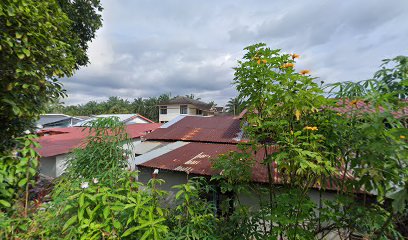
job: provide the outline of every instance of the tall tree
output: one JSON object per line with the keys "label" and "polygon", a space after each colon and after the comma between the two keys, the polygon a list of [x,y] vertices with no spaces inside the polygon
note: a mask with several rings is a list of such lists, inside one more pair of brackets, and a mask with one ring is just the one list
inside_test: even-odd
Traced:
{"label": "tall tree", "polygon": [[81,66],[86,65],[88,59],[86,55],[87,44],[94,36],[95,31],[101,26],[100,12],[101,8],[98,0],[88,1],[52,0],[46,1],[24,0],[5,0],[0,2],[0,60],[1,64],[0,75],[0,109],[1,113],[0,120],[1,137],[0,144],[0,153],[14,147],[14,138],[22,134],[43,111],[47,103],[66,95],[58,78],[70,76]]}
{"label": "tall tree", "polygon": [[227,112],[231,113],[235,115],[237,115],[245,109],[244,104],[242,100],[237,97],[233,98],[229,98],[231,99],[226,103]]}

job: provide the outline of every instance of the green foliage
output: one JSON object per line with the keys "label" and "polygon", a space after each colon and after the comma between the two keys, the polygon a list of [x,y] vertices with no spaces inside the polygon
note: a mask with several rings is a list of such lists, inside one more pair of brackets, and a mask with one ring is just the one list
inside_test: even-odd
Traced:
{"label": "green foliage", "polygon": [[25,135],[27,136],[16,138],[19,147],[13,155],[0,156],[0,210],[10,210],[17,196],[26,190],[29,185],[34,185],[33,177],[37,174],[38,162],[38,154],[33,149],[33,147],[38,147],[38,144],[35,140],[35,135]]}
{"label": "green foliage", "polygon": [[89,134],[82,144],[82,147],[75,149],[67,162],[67,169],[69,178],[74,179],[83,178],[87,179],[98,178],[102,180],[108,180],[115,181],[128,166],[129,152],[131,147],[130,140],[126,131],[124,123],[120,122],[117,117],[112,117],[110,118],[99,118],[90,122],[84,131],[89,131]]}
{"label": "green foliage", "polygon": [[366,97],[372,93],[376,92],[389,97],[388,95],[402,99],[407,99],[408,85],[408,56],[398,56],[392,59],[384,59],[380,69],[374,74],[373,79],[365,80],[357,82],[352,82],[348,81],[336,83],[327,86],[332,94],[333,92],[336,98],[345,98]]}
{"label": "green foliage", "polygon": [[241,113],[245,108],[245,104],[242,100],[237,97],[233,98],[230,98],[226,105],[227,112],[234,114],[232,115],[237,115]]}
{"label": "green foliage", "polygon": [[51,101],[65,96],[65,92],[57,78],[71,76],[78,67],[86,64],[87,58],[86,54],[87,42],[94,38],[94,33],[101,25],[99,1],[75,1],[55,0],[45,1],[21,0],[16,1],[6,0],[0,2],[0,61],[2,65],[0,72],[0,110],[2,114],[0,118],[0,129],[2,129],[0,141],[0,153],[13,148],[15,144],[14,138],[22,135],[23,131],[32,127],[33,122],[44,109],[46,104]]}
{"label": "green foliage", "polygon": [[74,188],[72,193],[65,203],[60,206],[64,208],[57,217],[67,219],[62,229],[66,239],[70,239],[79,237],[82,239],[101,239],[99,238],[114,239],[126,238],[135,239],[161,239],[168,231],[168,227],[164,225],[165,217],[164,218],[165,211],[157,205],[155,200],[157,191],[149,191],[150,187],[143,190],[144,186],[138,182],[132,181],[136,176],[129,173],[121,175],[123,176],[113,185],[95,181],[83,183]]}
{"label": "green foliage", "polygon": [[179,189],[175,196],[177,201],[177,206],[172,214],[175,216],[174,220],[170,217],[169,219],[172,230],[167,238],[172,239],[218,239],[217,234],[216,227],[218,223],[217,219],[215,215],[216,210],[213,204],[202,199],[203,194],[208,194],[210,190],[211,190],[203,179],[192,179],[186,184],[172,186],[176,189]]}

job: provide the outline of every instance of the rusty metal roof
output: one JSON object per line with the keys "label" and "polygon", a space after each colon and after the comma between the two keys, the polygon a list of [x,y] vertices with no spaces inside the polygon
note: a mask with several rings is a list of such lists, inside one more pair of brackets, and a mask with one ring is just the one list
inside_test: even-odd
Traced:
{"label": "rusty metal roof", "polygon": [[240,124],[240,120],[230,116],[214,116],[210,117],[192,116],[185,116],[185,117],[170,125],[166,128],[160,128],[146,136],[146,139],[151,140],[185,141],[196,142],[232,143],[237,143],[241,141],[242,135]]}
{"label": "rusty metal roof", "polygon": [[[69,127],[65,128],[54,128],[47,130],[41,130],[39,133],[40,136],[38,140],[41,146],[37,151],[42,157],[49,157],[58,155],[68,153],[73,149],[81,146],[82,141],[89,135],[89,131],[88,131],[83,127]],[[158,123],[152,123],[150,124],[140,124],[126,125],[126,130],[128,134],[130,139],[138,138],[144,135],[148,132],[153,131],[162,125]]]}
{"label": "rusty metal roof", "polygon": [[[174,150],[163,154],[139,165],[145,167],[162,169],[174,171],[185,172],[188,174],[194,174],[207,176],[211,176],[220,173],[212,168],[210,160],[216,158],[221,154],[225,154],[231,151],[239,151],[237,145],[231,144],[219,144],[207,143],[191,142],[187,144],[175,149]],[[252,170],[252,181],[257,182],[264,183],[268,182],[267,168],[262,163],[264,155],[264,151],[261,150],[257,152],[255,156],[256,162]],[[274,175],[276,183],[280,181],[278,174],[276,172]]]}

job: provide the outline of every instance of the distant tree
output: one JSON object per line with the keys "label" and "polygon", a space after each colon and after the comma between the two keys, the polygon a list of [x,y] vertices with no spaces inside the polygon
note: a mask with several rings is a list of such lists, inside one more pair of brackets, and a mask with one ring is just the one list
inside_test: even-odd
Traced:
{"label": "distant tree", "polygon": [[185,95],[185,97],[195,100],[201,100],[201,98],[195,96],[195,94],[188,94],[190,95]]}
{"label": "distant tree", "polygon": [[245,107],[243,101],[241,100],[237,97],[233,98],[229,98],[231,99],[227,102],[226,107],[227,112],[234,114],[232,115],[237,115],[243,111]]}

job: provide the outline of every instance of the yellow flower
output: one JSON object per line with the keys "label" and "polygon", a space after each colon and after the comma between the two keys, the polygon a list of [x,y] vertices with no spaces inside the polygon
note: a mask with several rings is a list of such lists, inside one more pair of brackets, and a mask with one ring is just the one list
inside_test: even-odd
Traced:
{"label": "yellow flower", "polygon": [[400,139],[405,139],[406,138],[403,134],[402,136],[401,134]]}
{"label": "yellow flower", "polygon": [[296,109],[295,114],[297,121],[301,120],[300,119],[301,113],[298,109],[297,111]]}
{"label": "yellow flower", "polygon": [[340,113],[335,114],[338,116],[342,116],[342,114]]}
{"label": "yellow flower", "polygon": [[295,59],[300,57],[300,55],[294,53],[293,55],[292,53],[292,59]]}
{"label": "yellow flower", "polygon": [[314,127],[308,126],[304,127],[305,130],[317,131],[319,129],[317,127],[313,126]]}
{"label": "yellow flower", "polygon": [[310,73],[310,70],[304,70],[300,71],[300,74],[305,75]]}

